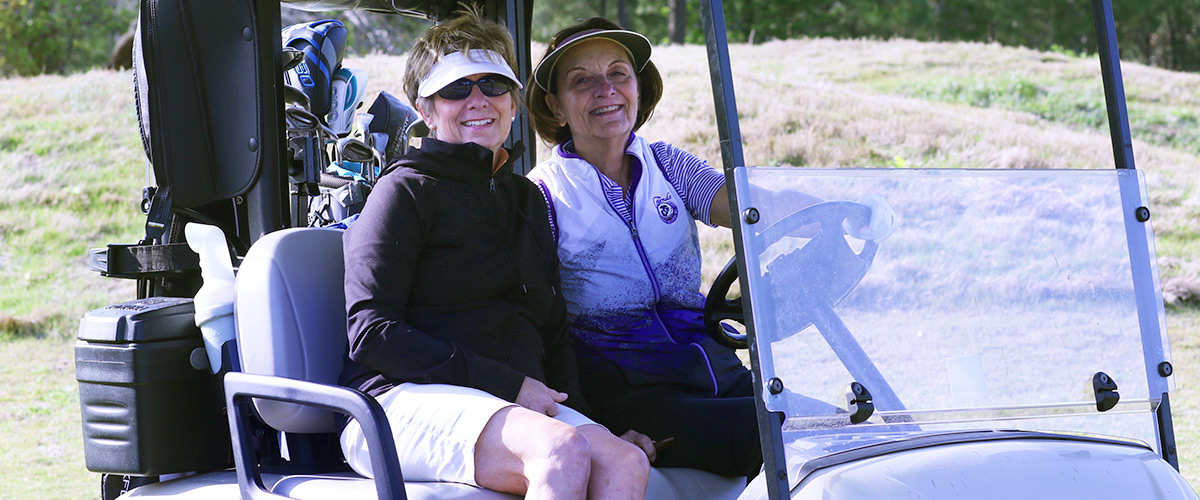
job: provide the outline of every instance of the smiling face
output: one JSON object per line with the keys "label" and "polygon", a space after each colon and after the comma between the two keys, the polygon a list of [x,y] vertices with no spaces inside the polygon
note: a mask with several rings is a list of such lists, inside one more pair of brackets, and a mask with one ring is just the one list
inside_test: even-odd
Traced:
{"label": "smiling face", "polygon": [[[432,97],[432,109],[428,109],[424,106],[419,106],[421,115],[432,131],[433,137],[448,143],[461,144],[472,142],[478,144],[495,152],[499,151],[509,134],[516,109],[516,103],[511,92],[493,97],[485,96],[479,87],[476,85],[471,87],[470,95],[462,100],[448,100],[435,93]],[[466,78],[476,81],[483,77],[504,78],[503,76],[486,74],[475,74]]]}
{"label": "smiling face", "polygon": [[639,91],[637,78],[628,54],[621,45],[606,39],[585,40],[564,54],[557,63],[555,71],[555,93],[546,95],[546,102],[560,125],[568,125],[576,144],[612,140],[624,141],[632,131],[637,119]]}

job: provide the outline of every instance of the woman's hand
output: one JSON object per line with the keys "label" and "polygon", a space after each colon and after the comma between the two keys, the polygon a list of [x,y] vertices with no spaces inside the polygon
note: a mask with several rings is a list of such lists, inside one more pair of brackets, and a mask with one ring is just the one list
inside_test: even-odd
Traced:
{"label": "woman's hand", "polygon": [[845,232],[855,238],[880,242],[886,239],[896,230],[897,222],[896,210],[881,196],[871,193],[860,197],[856,202],[871,209],[870,219],[867,226],[856,227],[847,220],[843,222],[843,228]]}
{"label": "woman's hand", "polygon": [[525,377],[516,399],[515,403],[530,410],[552,417],[556,416],[558,412],[557,404],[567,400],[568,394],[553,390],[538,380],[529,377]]}
{"label": "woman's hand", "polygon": [[630,430],[620,436],[621,439],[633,444],[641,449],[646,453],[648,460],[652,463],[657,459],[657,450],[654,441],[647,436],[632,430]]}

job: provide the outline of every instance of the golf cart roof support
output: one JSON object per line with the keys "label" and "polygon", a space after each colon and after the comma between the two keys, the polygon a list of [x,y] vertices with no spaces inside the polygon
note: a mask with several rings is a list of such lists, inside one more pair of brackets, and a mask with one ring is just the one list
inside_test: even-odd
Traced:
{"label": "golf cart roof support", "polygon": [[[524,48],[528,50],[517,50],[517,75],[524,81],[528,81],[528,77],[532,72],[532,55],[528,49],[531,45],[532,0],[488,0],[484,7],[489,16],[506,25],[510,30],[516,47]],[[513,171],[524,176],[536,165],[536,136],[528,112],[521,112],[515,117],[510,136],[505,145],[511,149],[518,143],[524,144],[524,150],[513,162]]]}
{"label": "golf cart roof support", "polygon": [[1092,0],[1092,7],[1106,101],[1106,106],[1116,168],[1121,169],[1135,169],[1122,74],[1120,66],[1120,56],[1116,36],[1114,19],[1111,0]]}
{"label": "golf cart roof support", "polygon": [[1155,410],[1158,437],[1159,439],[1159,453],[1168,463],[1178,471],[1179,465],[1169,401],[1169,393],[1163,392],[1158,406]]}
{"label": "golf cart roof support", "polygon": [[[741,144],[741,138],[729,54],[722,0],[701,0],[700,5],[703,22],[722,157],[731,216],[733,235],[739,276],[748,276],[739,218],[734,168],[745,165]],[[757,420],[764,462],[764,473],[769,500],[789,499],[789,487],[781,427],[783,422],[782,413],[771,412],[766,408],[759,356],[756,344],[751,300],[746,280],[739,280],[751,366],[756,382],[754,386]]]}
{"label": "golf cart roof support", "polygon": [[267,132],[259,142],[264,164],[253,187],[243,196],[233,197],[235,212],[246,210],[248,228],[239,228],[239,237],[244,232],[243,239],[252,242],[271,232],[289,226],[289,216],[287,206],[289,197],[284,166],[287,160],[284,128],[283,75],[274,68],[282,68],[282,46],[274,35],[281,32],[280,5],[275,1],[260,0],[255,3],[258,36],[265,41],[276,41],[276,43],[260,43],[256,45],[261,63],[270,64],[271,70],[263,71],[264,77],[271,79],[270,88],[274,91],[263,94],[262,112],[264,116],[262,128]]}
{"label": "golf cart roof support", "polygon": [[[1092,6],[1098,46],[1115,167],[1119,169],[1136,169],[1130,130],[1111,0],[1092,0]],[[1141,192],[1136,182],[1124,181],[1121,186],[1125,222],[1140,326],[1143,336],[1160,336],[1165,326],[1161,322],[1163,305],[1154,292],[1157,272],[1152,265],[1153,256],[1149,254],[1148,228],[1149,214],[1148,208],[1140,206]],[[1159,444],[1158,451],[1165,460],[1178,470],[1178,460],[1168,397],[1170,372],[1161,373],[1160,362],[1166,359],[1165,352],[1148,350],[1142,354],[1146,357],[1147,379],[1151,385],[1150,394],[1161,394],[1162,398],[1155,412],[1157,416],[1155,421]],[[1161,342],[1142,342],[1146,346],[1161,346]]]}

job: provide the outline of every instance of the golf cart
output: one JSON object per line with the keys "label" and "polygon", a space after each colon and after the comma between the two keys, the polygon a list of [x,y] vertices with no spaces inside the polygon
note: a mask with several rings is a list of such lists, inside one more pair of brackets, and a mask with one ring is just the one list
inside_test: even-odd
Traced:
{"label": "golf cart", "polygon": [[[1133,164],[1109,1],[1094,0],[1117,168],[1103,171],[998,171],[745,168],[720,0],[702,1],[737,255],[715,283],[705,311],[712,335],[728,345],[750,349],[765,468],[751,483],[687,469],[654,469],[647,498],[998,498],[1002,496],[1197,499],[1179,474],[1170,415],[1171,368],[1144,181]],[[89,312],[82,321],[76,353],[87,467],[103,474],[104,498],[514,498],[467,485],[405,482],[379,403],[361,393],[335,386],[345,346],[340,231],[310,226],[309,202],[352,181],[325,179],[324,164],[352,160],[369,188],[375,168],[420,130],[403,104],[385,103],[397,121],[378,132],[364,126],[365,152],[323,123],[312,95],[289,85],[302,71],[334,73],[337,50],[314,38],[304,50],[285,50],[280,42],[280,5],[272,0],[141,1],[138,112],[157,185],[145,191],[146,239],[136,244],[115,244],[93,252],[93,267],[106,276],[138,280],[138,299]],[[336,412],[357,419],[372,442],[374,479],[361,478],[344,467],[333,431]],[[307,9],[355,8],[441,19],[453,11],[453,1],[331,0],[294,4]],[[884,241],[864,241],[845,234],[870,214],[857,200],[866,195],[884,196],[899,214],[899,229]],[[495,0],[483,6],[515,33],[521,75],[529,74],[530,1]],[[807,207],[785,205],[764,192],[799,188],[831,201]],[[534,143],[526,117],[518,116],[510,142]],[[536,161],[529,147],[516,166],[526,172]],[[732,302],[725,293],[737,279],[742,294]],[[744,324],[742,335],[720,325],[730,319]]]}

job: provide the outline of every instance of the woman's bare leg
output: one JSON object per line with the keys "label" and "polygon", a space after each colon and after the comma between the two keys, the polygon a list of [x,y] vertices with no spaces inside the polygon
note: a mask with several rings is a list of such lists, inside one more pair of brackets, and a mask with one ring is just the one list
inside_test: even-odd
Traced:
{"label": "woman's bare leg", "polygon": [[650,465],[645,452],[636,446],[612,434],[601,425],[583,425],[577,430],[588,438],[591,452],[591,476],[588,485],[587,499],[592,500],[641,500],[645,497]]}
{"label": "woman's bare leg", "polygon": [[497,412],[484,427],[475,446],[475,480],[480,486],[497,491],[525,495],[527,500],[582,500],[586,497],[592,464],[589,440],[572,426],[518,406],[512,406]]}

